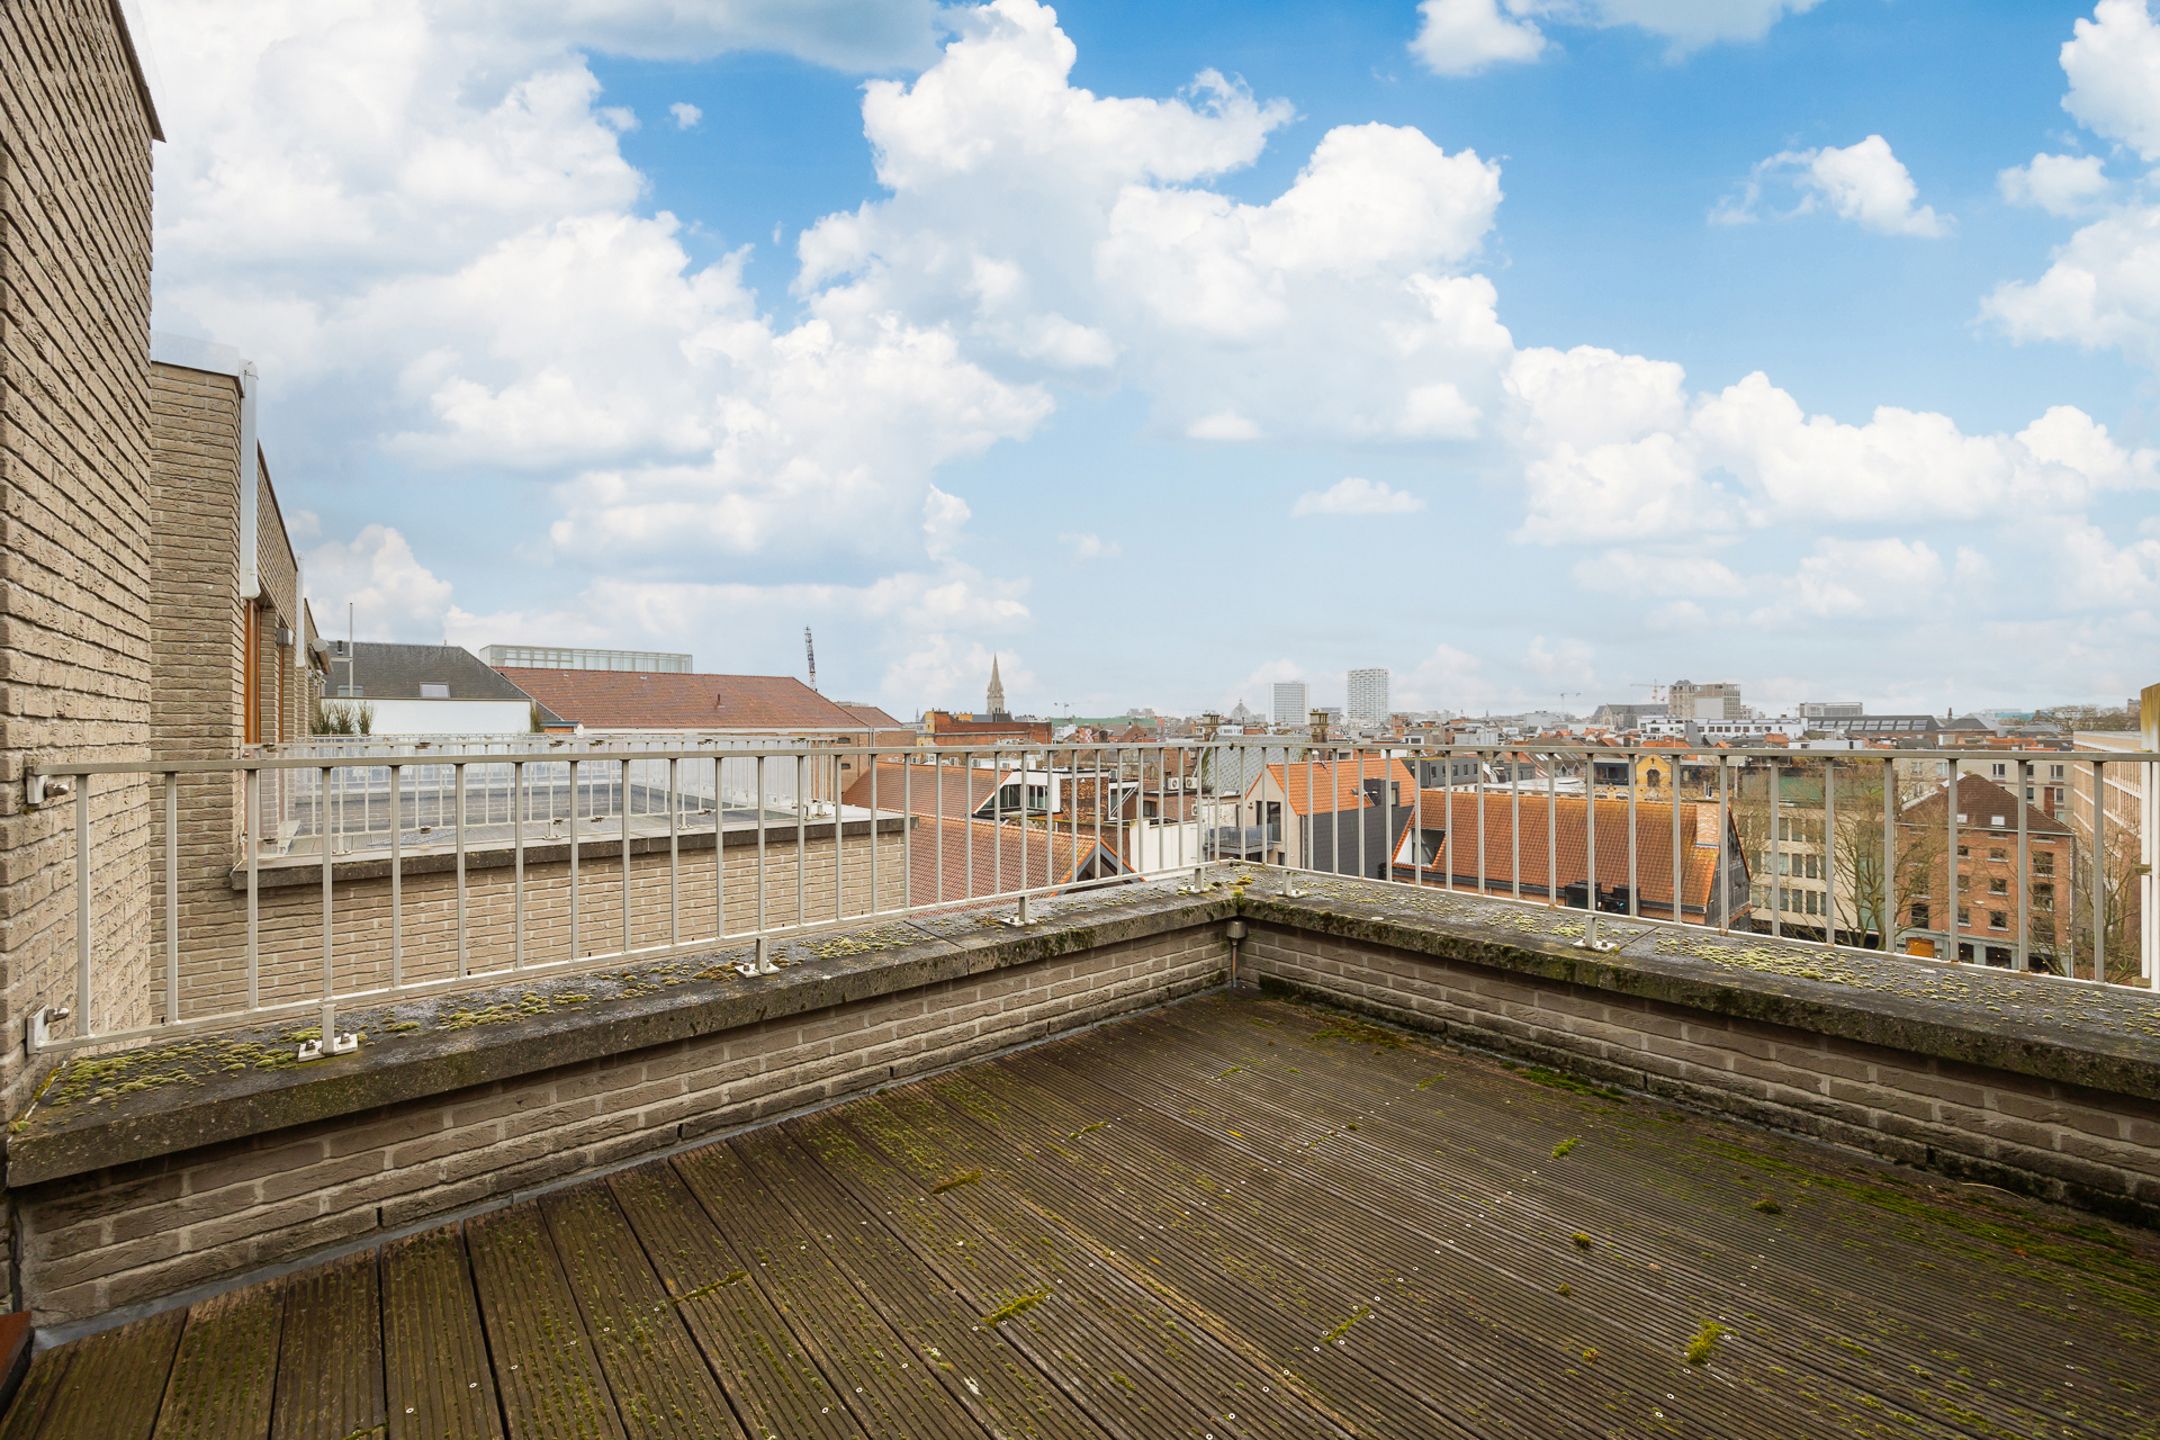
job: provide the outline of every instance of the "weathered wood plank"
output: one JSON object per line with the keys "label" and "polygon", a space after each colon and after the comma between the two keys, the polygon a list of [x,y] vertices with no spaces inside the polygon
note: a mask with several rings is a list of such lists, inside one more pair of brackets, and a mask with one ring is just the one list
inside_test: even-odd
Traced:
{"label": "weathered wood plank", "polygon": [[930,1371],[930,1358],[876,1315],[838,1270],[811,1246],[795,1219],[771,1203],[737,1156],[723,1144],[678,1157],[676,1169],[708,1215],[745,1251],[750,1270],[868,1431],[877,1436],[900,1435],[975,1440],[986,1432],[950,1397]]}
{"label": "weathered wood plank", "polygon": [[631,1440],[712,1440],[743,1435],[719,1384],[704,1362],[675,1307],[605,1185],[596,1183],[542,1201],[541,1210],[588,1331],[594,1342],[623,1428]]}
{"label": "weathered wood plank", "polygon": [[623,1440],[624,1435],[593,1345],[537,1207],[525,1203],[466,1224],[466,1242],[510,1440]]}
{"label": "weathered wood plank", "polygon": [[865,1432],[751,1275],[747,1263],[713,1224],[670,1166],[655,1163],[611,1176],[608,1184],[666,1290],[709,1364],[717,1371],[748,1431],[763,1440],[854,1440]]}
{"label": "weathered wood plank", "polygon": [[951,1395],[999,1435],[1025,1435],[1057,1440],[1095,1440],[1103,1431],[1065,1391],[1039,1371],[1005,1328],[980,1322],[986,1307],[969,1302],[889,1229],[878,1214],[847,1191],[809,1153],[780,1130],[766,1130],[733,1142],[771,1196],[794,1212],[813,1239],[895,1329],[913,1339]]}
{"label": "weathered wood plank", "polygon": [[34,1440],[58,1399],[63,1381],[77,1354],[77,1345],[69,1345],[35,1354],[28,1370],[0,1423],[0,1440]]}
{"label": "weathered wood plank", "polygon": [[[1105,1241],[1014,1195],[989,1165],[1026,1162],[1025,1151],[974,1146],[972,1138],[941,1128],[948,1120],[926,1096],[899,1091],[794,1126],[832,1172],[862,1191],[900,1225],[926,1263],[943,1268],[988,1315],[1020,1295],[1039,1294],[1041,1302],[997,1326],[1016,1344],[1027,1346],[1117,1434],[1142,1437],[1166,1433],[1239,1433],[1284,1439],[1358,1432],[1358,1425],[1317,1397],[1301,1375],[1262,1363],[1253,1352],[1194,1322],[1180,1292],[1159,1273],[1157,1251],[1138,1247],[1149,1268],[1135,1271],[1114,1263]],[[953,1186],[947,1180],[980,1168],[985,1180]],[[1366,1421],[1385,1413],[1373,1406]]]}
{"label": "weathered wood plank", "polygon": [[200,1302],[189,1310],[154,1431],[156,1440],[263,1440],[269,1426],[284,1297],[276,1285],[258,1285]]}
{"label": "weathered wood plank", "polygon": [[434,1231],[384,1247],[380,1273],[388,1425],[390,1440],[504,1440],[501,1414],[465,1248],[457,1228]]}
{"label": "weathered wood plank", "polygon": [[152,1430],[186,1320],[186,1311],[174,1310],[74,1342],[77,1353],[63,1378],[42,1426],[35,1433],[39,1440],[147,1440]]}
{"label": "weathered wood plank", "polygon": [[382,1434],[387,1424],[377,1253],[369,1251],[293,1277],[286,1290],[284,1329],[278,1368],[273,1440],[350,1440]]}

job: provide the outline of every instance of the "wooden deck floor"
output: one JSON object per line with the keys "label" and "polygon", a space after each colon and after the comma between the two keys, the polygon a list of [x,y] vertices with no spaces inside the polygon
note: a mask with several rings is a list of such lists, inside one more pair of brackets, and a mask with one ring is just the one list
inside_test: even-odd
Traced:
{"label": "wooden deck floor", "polygon": [[2160,1246],[2154,1236],[1868,1164],[1452,1052],[1317,1009],[1216,995],[891,1092],[42,1353],[0,1429],[0,1438],[691,1437],[1462,1437],[2155,1436],[2160,1428]]}

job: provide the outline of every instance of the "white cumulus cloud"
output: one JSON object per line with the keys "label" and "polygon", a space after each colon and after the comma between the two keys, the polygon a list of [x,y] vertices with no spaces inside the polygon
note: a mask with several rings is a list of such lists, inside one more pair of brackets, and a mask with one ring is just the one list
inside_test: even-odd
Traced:
{"label": "white cumulus cloud", "polygon": [[1509,0],[1504,12],[1502,0],[1422,0],[1418,8],[1419,28],[1410,45],[1411,53],[1430,71],[1444,75],[1470,75],[1496,64],[1535,61],[1543,52],[1548,42],[1535,22],[1521,17],[1530,8],[1515,0]]}
{"label": "white cumulus cloud", "polygon": [[1823,211],[1881,234],[1938,238],[1947,235],[1955,222],[1918,201],[1918,188],[1911,175],[1881,134],[1871,134],[1853,145],[1781,152],[1759,163],[1745,185],[1713,211],[1713,219],[1723,223],[1744,223],[1761,217],[1765,186],[1790,186],[1798,198],[1776,218],[1789,218]]}
{"label": "white cumulus cloud", "polygon": [[679,101],[669,104],[669,113],[678,130],[686,131],[697,127],[703,118],[703,113],[700,107],[692,103]]}
{"label": "white cumulus cloud", "polygon": [[2147,0],[2099,0],[2092,17],[2075,22],[2072,39],[2062,46],[2059,59],[2070,85],[2062,106],[2084,126],[2098,134],[2128,144],[2147,161],[2160,161],[2160,29]]}
{"label": "white cumulus cloud", "polygon": [[1398,515],[1415,513],[1423,509],[1425,502],[1419,496],[1384,483],[1358,477],[1346,477],[1328,488],[1302,493],[1292,505],[1292,517]]}
{"label": "white cumulus cloud", "polygon": [[1997,184],[2003,197],[2012,204],[2040,209],[2059,216],[2074,216],[2090,209],[2109,194],[2111,186],[2099,157],[2040,153],[2025,164],[2000,170]]}
{"label": "white cumulus cloud", "polygon": [[1781,18],[1811,10],[1820,0],[1422,0],[1418,8],[1419,27],[1409,50],[1428,69],[1443,76],[1473,74],[1497,64],[1533,62],[1554,48],[1543,26],[1634,27],[1667,41],[1669,53],[1676,58],[1713,43],[1761,40]]}

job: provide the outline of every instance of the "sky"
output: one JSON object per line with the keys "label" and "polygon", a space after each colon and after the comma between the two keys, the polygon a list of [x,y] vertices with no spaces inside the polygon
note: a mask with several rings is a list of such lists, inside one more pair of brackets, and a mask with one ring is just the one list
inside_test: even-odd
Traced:
{"label": "sky", "polygon": [[261,432],[321,628],[371,639],[687,649],[702,670],[801,674],[803,627],[815,627],[821,688],[895,710],[977,706],[995,653],[1014,709],[1049,714],[1263,705],[1270,680],[1309,679],[1315,704],[1340,703],[1347,668],[1390,667],[1396,705],[1479,713],[1639,700],[1670,679],[1737,680],[1756,704],[1856,698],[1885,711],[2121,700],[2160,673],[2160,26],[2147,0],[1214,0],[934,5],[915,0],[139,0],[159,112],[154,328],[237,346],[262,374]]}

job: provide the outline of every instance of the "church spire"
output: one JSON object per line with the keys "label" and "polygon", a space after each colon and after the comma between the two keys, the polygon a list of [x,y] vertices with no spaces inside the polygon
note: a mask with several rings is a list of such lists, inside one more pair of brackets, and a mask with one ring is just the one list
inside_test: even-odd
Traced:
{"label": "church spire", "polygon": [[997,658],[994,654],[992,668],[986,696],[986,711],[993,717],[1001,717],[1006,714],[1006,701]]}

